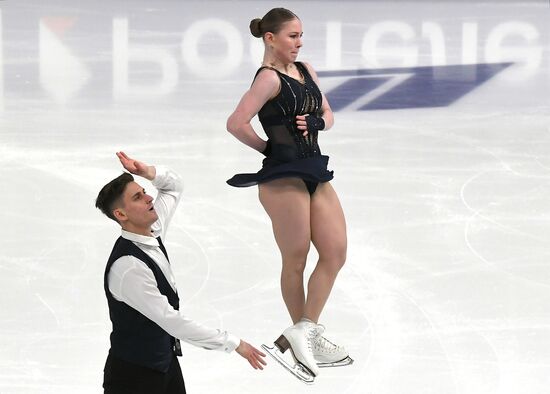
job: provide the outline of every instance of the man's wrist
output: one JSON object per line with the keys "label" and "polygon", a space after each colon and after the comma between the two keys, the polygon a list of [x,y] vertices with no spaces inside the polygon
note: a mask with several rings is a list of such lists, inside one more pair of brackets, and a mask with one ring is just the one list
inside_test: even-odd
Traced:
{"label": "man's wrist", "polygon": [[146,176],[144,176],[147,180],[152,181],[156,176],[156,167],[154,166],[148,166],[147,172]]}

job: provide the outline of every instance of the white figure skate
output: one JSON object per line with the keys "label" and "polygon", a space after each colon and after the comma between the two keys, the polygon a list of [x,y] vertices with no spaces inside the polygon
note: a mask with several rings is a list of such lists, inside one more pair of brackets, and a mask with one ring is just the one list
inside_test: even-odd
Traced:
{"label": "white figure skate", "polygon": [[334,344],[321,335],[326,331],[324,325],[316,325],[315,332],[316,335],[313,340],[312,345],[313,355],[319,368],[333,367],[346,366],[352,364],[354,360],[350,358],[348,353],[344,347]]}
{"label": "white figure skate", "polygon": [[[269,346],[262,344],[263,349],[286,369],[296,377],[306,384],[312,384],[319,371],[318,367],[312,353],[312,341],[317,334],[316,324],[310,322],[302,321],[286,329],[280,337],[274,342],[274,346]],[[284,359],[283,354],[288,348],[294,360],[294,366]]]}

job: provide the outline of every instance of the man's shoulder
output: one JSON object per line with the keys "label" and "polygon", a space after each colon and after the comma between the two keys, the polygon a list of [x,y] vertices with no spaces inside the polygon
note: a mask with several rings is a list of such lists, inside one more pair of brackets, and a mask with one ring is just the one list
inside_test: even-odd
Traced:
{"label": "man's shoulder", "polygon": [[133,263],[141,261],[140,254],[141,256],[140,249],[132,241],[120,236],[115,242],[111,253],[108,260],[108,266],[115,266],[113,265],[121,266],[121,261],[124,262],[128,261]]}
{"label": "man's shoulder", "polygon": [[123,254],[119,256],[119,257],[112,261],[109,268],[111,272],[117,273],[121,275],[131,270],[138,269],[147,269],[147,265],[146,262],[138,257],[131,254]]}

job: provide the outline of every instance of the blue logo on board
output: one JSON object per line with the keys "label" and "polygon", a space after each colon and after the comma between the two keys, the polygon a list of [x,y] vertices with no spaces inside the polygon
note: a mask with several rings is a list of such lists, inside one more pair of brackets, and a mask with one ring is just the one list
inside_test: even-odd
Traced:
{"label": "blue logo on board", "polygon": [[326,71],[318,72],[319,77],[323,78],[323,85],[332,85],[325,94],[330,103],[333,111],[348,110],[364,111],[373,110],[444,107],[449,105],[466,95],[509,66],[514,63],[495,63],[493,64],[480,64],[378,69],[369,69]]}

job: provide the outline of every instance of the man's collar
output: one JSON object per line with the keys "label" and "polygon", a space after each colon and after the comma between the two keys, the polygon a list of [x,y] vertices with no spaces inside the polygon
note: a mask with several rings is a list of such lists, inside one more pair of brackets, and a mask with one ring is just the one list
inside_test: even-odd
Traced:
{"label": "man's collar", "polygon": [[126,231],[127,230],[121,229],[121,236],[126,239],[131,241],[134,242],[149,246],[153,246],[158,247],[159,245],[158,240],[155,238],[153,233],[151,233],[151,236],[146,236]]}

